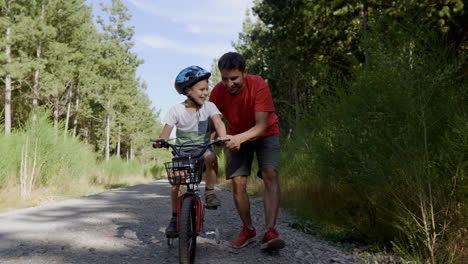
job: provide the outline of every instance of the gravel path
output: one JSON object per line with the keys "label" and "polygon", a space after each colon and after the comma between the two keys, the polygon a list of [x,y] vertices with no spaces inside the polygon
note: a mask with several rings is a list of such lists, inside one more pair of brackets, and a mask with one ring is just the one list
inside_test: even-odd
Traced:
{"label": "gravel path", "polygon": [[[126,188],[116,189],[95,195],[46,204],[42,206],[14,211],[0,215],[0,263],[32,263],[36,264],[69,263],[136,263],[140,264],[153,263],[178,263],[178,243],[176,239],[173,246],[168,246],[164,231],[170,217],[169,183],[164,179],[156,182]],[[288,223],[295,218],[285,210],[280,209],[277,228],[286,242],[286,247],[278,252],[261,252],[259,241],[263,233],[263,204],[261,200],[251,198],[251,211],[254,224],[257,228],[257,241],[242,249],[234,249],[229,245],[241,229],[241,224],[232,200],[232,195],[229,191],[217,189],[222,205],[218,210],[206,210],[206,230],[217,228],[221,231],[221,243],[217,244],[214,237],[203,235],[198,237],[196,263],[354,263],[352,253],[341,248],[332,245],[318,238],[288,227]],[[201,184],[200,189],[205,189]]]}

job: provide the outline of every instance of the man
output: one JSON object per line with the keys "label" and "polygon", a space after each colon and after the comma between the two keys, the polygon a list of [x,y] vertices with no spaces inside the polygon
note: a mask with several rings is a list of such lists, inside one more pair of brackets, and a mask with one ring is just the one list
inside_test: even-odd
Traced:
{"label": "man", "polygon": [[280,249],[285,246],[285,242],[279,235],[275,228],[280,199],[280,190],[278,178],[279,148],[279,133],[278,122],[269,88],[265,81],[260,76],[248,75],[244,59],[240,54],[233,52],[225,53],[219,60],[218,65],[222,79],[213,89],[210,96],[210,101],[216,105],[228,122],[228,137],[230,141],[225,143],[228,150],[226,156],[227,163],[226,170],[226,178],[232,180],[233,190],[233,196],[238,213],[243,223],[243,229],[232,243],[233,248],[241,248],[255,241],[256,231],[251,221],[249,200],[246,188],[247,178],[250,174],[254,153],[256,153],[259,166],[258,176],[263,179],[264,189],[265,234],[262,239],[261,249]]}

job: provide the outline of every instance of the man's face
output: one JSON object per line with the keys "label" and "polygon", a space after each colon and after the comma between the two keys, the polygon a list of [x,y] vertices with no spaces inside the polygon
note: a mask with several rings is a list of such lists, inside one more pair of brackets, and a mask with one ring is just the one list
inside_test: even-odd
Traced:
{"label": "man's face", "polygon": [[192,96],[192,97],[198,104],[203,105],[208,95],[208,80],[203,80],[196,83],[196,84],[189,88],[187,88],[186,92],[187,96]]}
{"label": "man's face", "polygon": [[243,70],[245,71],[240,71],[236,69],[232,70],[221,70],[221,76],[222,82],[225,88],[228,90],[229,94],[234,96],[240,94],[244,87],[244,77],[247,73],[247,69]]}

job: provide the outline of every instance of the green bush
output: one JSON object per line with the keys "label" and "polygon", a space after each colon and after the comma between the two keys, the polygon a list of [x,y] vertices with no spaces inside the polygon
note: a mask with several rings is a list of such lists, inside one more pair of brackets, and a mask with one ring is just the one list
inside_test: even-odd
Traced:
{"label": "green bush", "polygon": [[387,40],[388,36],[376,35],[371,43],[372,49],[371,64],[356,73],[355,80],[342,87],[334,87],[336,92],[330,96],[326,112],[304,119],[301,135],[311,135],[284,141],[281,159],[282,188],[289,193],[283,196],[284,203],[294,204],[294,200],[303,193],[302,203],[295,201],[305,216],[332,226],[345,237],[350,237],[371,243],[386,245],[392,240],[394,248],[402,255],[423,261],[448,262],[453,254],[460,255],[457,235],[467,226],[468,192],[467,168],[468,102],[466,79],[462,78],[463,70],[466,60],[454,51],[451,45],[435,33],[425,32],[417,35],[426,38],[414,38],[412,32],[401,32]]}

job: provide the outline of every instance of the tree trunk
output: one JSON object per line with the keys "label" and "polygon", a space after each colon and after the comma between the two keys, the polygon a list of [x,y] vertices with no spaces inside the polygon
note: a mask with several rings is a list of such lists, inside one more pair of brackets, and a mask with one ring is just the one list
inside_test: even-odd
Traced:
{"label": "tree trunk", "polygon": [[71,82],[71,83],[68,94],[67,95],[67,109],[65,125],[64,134],[64,140],[66,139],[67,135],[68,128],[70,115],[71,105],[72,96],[73,82]]}
{"label": "tree trunk", "polygon": [[73,138],[75,138],[76,137],[77,127],[78,118],[79,106],[80,101],[79,100],[80,95],[79,92],[79,85],[77,84],[76,98],[75,107],[75,114],[73,124]]}
{"label": "tree trunk", "polygon": [[105,149],[106,155],[106,162],[108,162],[110,158],[110,150],[109,146],[110,142],[110,115],[108,112],[106,115],[106,132],[105,130],[106,138],[106,144]]}
{"label": "tree trunk", "polygon": [[[33,89],[33,120],[35,123],[37,116],[38,98],[39,80],[40,70],[36,69],[35,73]],[[38,44],[37,48],[36,53],[37,58],[40,59],[41,58],[41,54],[42,40],[40,36],[38,39]],[[43,3],[42,5],[41,16],[41,20],[44,20],[44,15],[45,7]]]}
{"label": "tree trunk", "polygon": [[120,153],[121,155],[120,151],[121,143],[121,124],[119,124],[118,133],[118,138],[117,149],[116,154],[119,159],[120,157]]}
{"label": "tree trunk", "polygon": [[367,33],[369,29],[368,22],[368,5],[367,1],[363,1],[363,13],[362,11],[363,17],[363,22],[364,34],[364,38],[365,50],[364,48],[365,63],[366,67],[369,63],[370,57],[369,53],[369,49],[367,37]]}
{"label": "tree trunk", "polygon": [[[4,113],[5,121],[5,134],[8,135],[11,133],[11,89],[12,91],[11,84],[11,73],[7,71],[5,81],[5,109]],[[8,22],[6,30],[6,46],[5,50],[6,60],[6,64],[9,65],[11,64],[11,54],[10,37],[11,27],[10,6],[10,1],[8,0],[6,2],[7,8],[7,12],[6,10]]]}
{"label": "tree trunk", "polygon": [[54,96],[54,104],[53,119],[54,127],[56,131],[56,135],[57,134],[58,128],[58,122],[59,106],[59,101],[58,94],[55,98]]}
{"label": "tree trunk", "polygon": [[87,146],[89,139],[89,131],[88,133],[89,129],[88,127],[89,125],[87,121],[86,123],[84,133],[84,137],[85,143]]}
{"label": "tree trunk", "polygon": [[106,144],[105,148],[106,156],[106,162],[108,162],[110,158],[110,105],[111,101],[110,98],[112,87],[112,85],[109,85],[108,94],[107,104],[106,125],[106,132],[105,130],[106,138]]}
{"label": "tree trunk", "polygon": [[133,160],[133,154],[134,156],[133,149],[133,145],[131,142],[130,149],[130,160]]}

